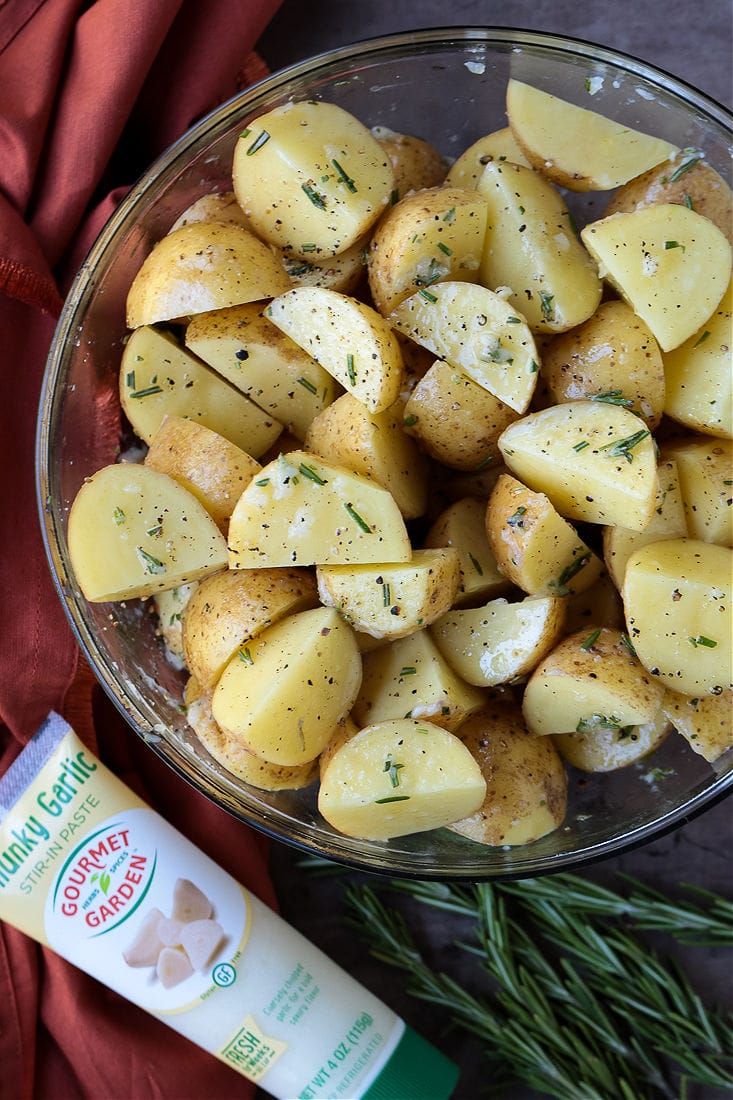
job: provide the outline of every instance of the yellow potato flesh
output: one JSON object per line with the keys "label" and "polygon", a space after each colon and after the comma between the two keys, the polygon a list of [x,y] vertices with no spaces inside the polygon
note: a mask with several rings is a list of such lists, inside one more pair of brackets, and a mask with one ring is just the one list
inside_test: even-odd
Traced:
{"label": "yellow potato flesh", "polygon": [[479,602],[495,596],[503,595],[509,587],[509,582],[499,570],[486,536],[485,517],[486,507],[482,500],[474,497],[465,497],[450,505],[432,524],[424,540],[425,546],[439,547],[448,546],[456,548],[459,554],[460,576],[459,587],[454,601],[458,606],[470,602]]}

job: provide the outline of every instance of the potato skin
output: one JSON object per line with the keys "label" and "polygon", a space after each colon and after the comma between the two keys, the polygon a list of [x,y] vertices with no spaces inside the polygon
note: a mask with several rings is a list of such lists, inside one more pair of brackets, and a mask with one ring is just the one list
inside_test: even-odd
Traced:
{"label": "potato skin", "polygon": [[567,810],[567,775],[562,761],[551,739],[533,737],[526,728],[519,706],[512,699],[499,696],[465,719],[457,734],[471,752],[480,767],[487,784],[485,802],[475,813],[451,825],[451,829],[477,842],[492,846],[526,844],[538,839],[561,826]]}

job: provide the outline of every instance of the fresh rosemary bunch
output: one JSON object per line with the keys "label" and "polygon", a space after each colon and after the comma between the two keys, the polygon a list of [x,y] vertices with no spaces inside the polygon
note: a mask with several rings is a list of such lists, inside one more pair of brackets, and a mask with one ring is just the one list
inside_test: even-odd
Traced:
{"label": "fresh rosemary bunch", "polygon": [[372,955],[407,974],[407,990],[417,998],[439,1005],[453,1024],[483,1042],[493,1089],[520,1083],[542,1094],[566,1100],[679,1100],[692,1083],[728,1093],[733,1089],[733,1019],[703,1005],[681,968],[670,960],[661,961],[636,933],[643,929],[664,931],[684,944],[733,944],[733,906],[718,896],[698,891],[706,906],[689,901],[673,901],[631,879],[628,897],[570,874],[558,874],[545,879],[508,883],[461,885],[408,881],[390,882],[387,888],[420,903],[464,916],[474,938],[457,945],[475,959],[490,979],[487,990],[474,994],[445,973],[436,973],[424,959],[399,908],[387,906],[371,885],[353,884],[346,887],[350,921],[370,944]]}

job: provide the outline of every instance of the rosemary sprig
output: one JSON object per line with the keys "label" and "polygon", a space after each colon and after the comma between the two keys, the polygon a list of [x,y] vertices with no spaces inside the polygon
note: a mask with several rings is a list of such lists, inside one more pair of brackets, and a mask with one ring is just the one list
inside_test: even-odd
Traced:
{"label": "rosemary sprig", "polygon": [[546,879],[466,886],[414,881],[391,881],[387,887],[420,903],[464,917],[473,924],[474,940],[457,945],[476,959],[492,981],[480,995],[462,987],[447,974],[435,972],[423,958],[400,911],[386,906],[371,887],[352,885],[346,891],[351,923],[359,929],[376,957],[406,973],[408,991],[415,997],[440,1006],[453,1025],[483,1040],[496,1083],[525,1085],[561,1100],[657,1100],[682,1096],[689,1081],[723,1090],[733,1088],[733,1025],[719,1013],[705,1007],[682,971],[673,963],[660,960],[635,933],[636,928],[668,932],[682,942],[720,945],[733,943],[733,906],[715,895],[698,890],[703,906],[687,900],[673,901],[630,878],[628,897],[570,874],[557,874]]}

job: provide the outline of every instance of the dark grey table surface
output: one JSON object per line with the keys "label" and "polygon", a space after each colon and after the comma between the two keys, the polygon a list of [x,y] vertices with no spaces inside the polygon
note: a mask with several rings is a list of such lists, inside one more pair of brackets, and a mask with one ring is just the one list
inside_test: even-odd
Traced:
{"label": "dark grey table surface", "polygon": [[[733,45],[733,9],[729,0],[613,0],[612,4],[591,0],[515,0],[509,5],[492,0],[326,0],[286,0],[259,43],[259,52],[274,71],[314,54],[372,36],[425,27],[460,25],[503,26],[559,33],[617,49],[666,70],[730,107],[733,96],[731,60]],[[342,902],[342,880],[315,879],[298,866],[298,853],[273,841],[272,868],[283,916],[424,1034],[453,1055],[462,1070],[454,1100],[476,1100],[488,1085],[479,1045],[457,1034],[446,1036],[442,1014],[407,996],[401,976],[370,957],[363,943],[345,923]],[[586,873],[598,881],[609,883],[620,870],[658,888],[674,891],[684,882],[733,896],[733,799],[727,799],[660,840],[590,867]],[[474,983],[477,976],[453,946],[456,938],[465,935],[465,925],[435,912],[421,913],[417,934],[436,966]],[[733,963],[730,952],[697,948],[681,955],[694,975],[695,985],[707,1000],[733,1005]],[[511,1100],[521,1100],[538,1094],[520,1090],[511,1092]],[[703,1089],[690,1095],[707,1100]],[[659,948],[667,952],[669,944],[660,939]]]}

